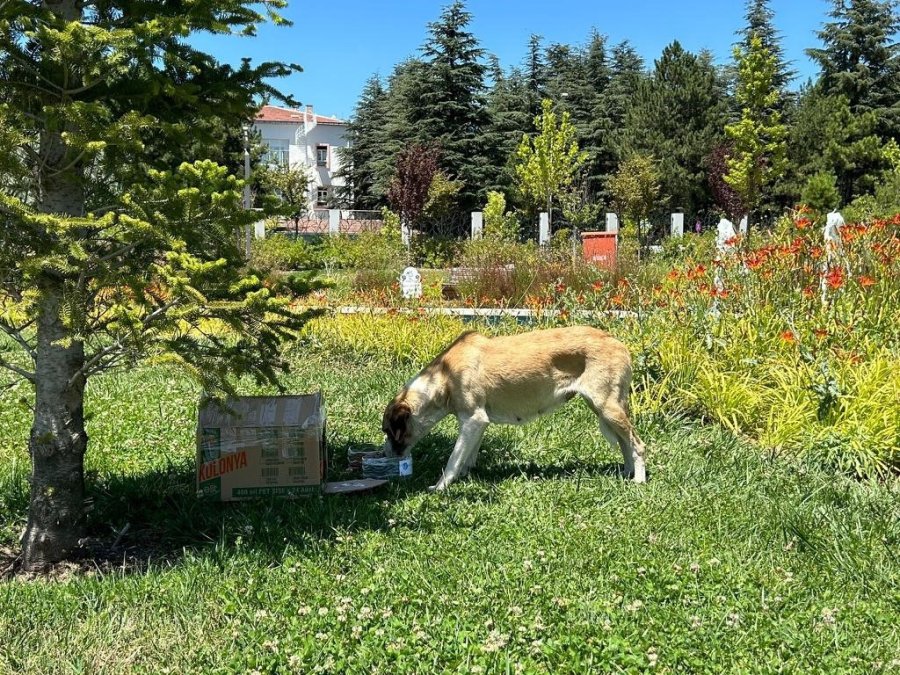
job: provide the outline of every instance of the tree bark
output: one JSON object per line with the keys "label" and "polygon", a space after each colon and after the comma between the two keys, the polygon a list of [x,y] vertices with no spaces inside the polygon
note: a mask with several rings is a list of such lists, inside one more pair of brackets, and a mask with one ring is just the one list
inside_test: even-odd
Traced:
{"label": "tree bark", "polygon": [[85,378],[79,372],[84,363],[83,343],[72,340],[61,316],[62,304],[61,287],[51,283],[42,288],[41,307],[38,318],[37,335],[34,420],[29,440],[29,451],[32,467],[28,523],[22,540],[24,568],[28,570],[39,570],[52,563],[69,558],[76,552],[83,534],[84,492],[83,460],[87,444],[83,409]]}
{"label": "tree bark", "polygon": [[[39,570],[50,564],[74,556],[83,536],[84,494],[84,456],[87,444],[84,422],[85,377],[80,373],[85,361],[83,343],[73,335],[65,317],[67,281],[61,273],[48,269],[40,275],[36,284],[39,295],[36,327],[35,386],[34,418],[29,440],[29,452],[32,466],[28,520],[22,540],[22,560],[25,570]],[[63,217],[84,216],[83,168],[77,160],[73,161],[63,135],[67,125],[63,121],[63,129],[44,129],[39,144],[42,167],[37,205],[38,211]],[[82,11],[79,0],[44,0],[44,6],[66,21],[80,20]],[[78,77],[72,77],[70,83],[78,85]]]}

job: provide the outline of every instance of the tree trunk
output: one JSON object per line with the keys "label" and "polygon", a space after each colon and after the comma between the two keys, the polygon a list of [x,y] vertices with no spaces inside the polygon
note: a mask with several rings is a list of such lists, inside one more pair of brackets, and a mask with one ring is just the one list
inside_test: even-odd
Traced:
{"label": "tree trunk", "polygon": [[[87,443],[83,410],[85,379],[81,371],[85,361],[83,342],[74,338],[65,318],[67,281],[61,273],[48,269],[36,283],[39,295],[36,332],[34,419],[29,440],[29,451],[32,467],[28,521],[22,541],[25,570],[39,570],[49,564],[71,557],[76,551],[83,535],[84,489],[83,461]],[[45,164],[38,204],[40,212],[62,216],[84,216],[84,198],[82,166],[68,160],[69,151],[59,131],[44,131],[40,141],[40,152]],[[68,19],[78,18],[80,11],[75,0],[47,1],[51,9]],[[76,312],[85,311],[84,307],[75,307]]]}
{"label": "tree trunk", "polygon": [[31,571],[73,556],[83,535],[84,476],[83,461],[87,443],[83,410],[85,379],[79,372],[84,363],[84,351],[82,342],[72,340],[61,316],[62,302],[61,288],[53,283],[43,287],[37,327],[37,341],[34,420],[29,441],[29,450],[32,466],[30,500],[28,522],[22,541],[24,567]]}

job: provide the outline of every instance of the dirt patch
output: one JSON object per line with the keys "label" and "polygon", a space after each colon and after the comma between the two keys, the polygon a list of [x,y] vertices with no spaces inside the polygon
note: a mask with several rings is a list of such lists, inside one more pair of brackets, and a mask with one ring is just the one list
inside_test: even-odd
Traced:
{"label": "dirt patch", "polygon": [[140,574],[145,572],[151,564],[162,565],[172,562],[165,550],[149,547],[123,546],[113,539],[88,538],[81,541],[81,548],[68,560],[46,566],[40,570],[34,571],[22,569],[21,551],[0,545],[0,581],[20,580],[25,581],[53,581],[64,582],[74,577],[102,577],[110,574],[119,575]]}

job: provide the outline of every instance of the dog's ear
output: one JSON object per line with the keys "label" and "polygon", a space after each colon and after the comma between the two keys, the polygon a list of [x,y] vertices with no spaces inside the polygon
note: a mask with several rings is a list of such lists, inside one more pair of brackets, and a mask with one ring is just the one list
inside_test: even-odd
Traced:
{"label": "dog's ear", "polygon": [[394,407],[391,417],[391,431],[395,441],[399,442],[406,431],[408,422],[411,416],[411,409],[407,403],[401,402]]}

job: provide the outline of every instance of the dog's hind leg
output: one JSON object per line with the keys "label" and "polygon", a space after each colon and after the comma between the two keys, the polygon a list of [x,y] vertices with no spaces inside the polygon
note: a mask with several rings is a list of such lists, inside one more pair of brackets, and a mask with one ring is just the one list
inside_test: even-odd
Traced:
{"label": "dog's hind leg", "polygon": [[460,473],[460,477],[466,477],[476,465],[480,449],[480,445],[469,452],[465,459]]}
{"label": "dog's hind leg", "polygon": [[633,478],[634,482],[646,482],[646,471],[643,457],[644,449],[643,443],[635,433],[627,412],[627,402],[624,406],[613,396],[609,396],[602,404],[585,393],[583,395],[588,405],[598,417],[601,433],[613,448],[618,448],[623,455],[625,476]]}
{"label": "dog's hind leg", "polygon": [[474,464],[488,420],[486,415],[476,413],[475,415],[465,418],[460,418],[460,432],[453,451],[448,461],[441,478],[433,488],[437,492],[445,489]]}
{"label": "dog's hind leg", "polygon": [[617,438],[623,456],[625,475],[632,478],[635,483],[642,483],[646,481],[646,470],[643,457],[644,451],[644,444],[635,432],[627,412],[627,408],[623,408],[618,402],[609,399],[601,411],[602,418],[601,429],[607,425]]}

